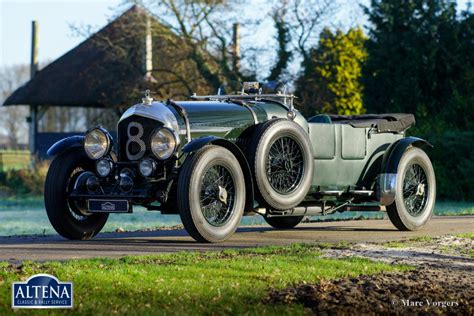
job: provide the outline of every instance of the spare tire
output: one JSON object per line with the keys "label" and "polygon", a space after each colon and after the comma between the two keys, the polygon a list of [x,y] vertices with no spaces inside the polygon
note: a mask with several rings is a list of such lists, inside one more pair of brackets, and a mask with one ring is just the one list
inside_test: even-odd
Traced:
{"label": "spare tire", "polygon": [[257,129],[248,149],[248,156],[254,175],[255,182],[258,189],[258,196],[269,206],[274,209],[281,210],[286,210],[294,207],[301,203],[310,189],[313,177],[313,156],[312,149],[308,135],[297,123],[284,119],[274,119],[264,123]]}

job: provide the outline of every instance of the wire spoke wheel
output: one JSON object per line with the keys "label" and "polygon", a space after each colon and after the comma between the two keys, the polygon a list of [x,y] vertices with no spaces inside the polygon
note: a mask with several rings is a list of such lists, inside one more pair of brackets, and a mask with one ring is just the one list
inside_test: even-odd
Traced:
{"label": "wire spoke wheel", "polygon": [[403,182],[403,200],[408,213],[413,216],[418,216],[422,214],[426,206],[428,198],[428,194],[429,190],[427,176],[423,168],[419,164],[413,163],[407,169]]}
{"label": "wire spoke wheel", "polygon": [[200,203],[203,216],[210,225],[218,227],[226,224],[230,217],[234,208],[235,190],[235,185],[234,180],[229,170],[225,167],[221,165],[213,165],[204,173],[200,195]]}
{"label": "wire spoke wheel", "polygon": [[399,161],[397,169],[397,175],[394,201],[386,206],[387,214],[390,220],[396,228],[402,231],[413,231],[421,229],[428,221],[432,216],[434,208],[436,196],[436,181],[433,167],[429,158],[425,152],[420,148],[413,146],[406,149]]}
{"label": "wire spoke wheel", "polygon": [[276,139],[270,148],[266,163],[266,172],[267,178],[272,188],[277,192],[281,194],[287,194],[293,192],[298,186],[303,176],[304,168],[304,161],[302,149],[296,141],[289,137],[283,137]]}
{"label": "wire spoke wheel", "polygon": [[239,225],[245,209],[246,199],[245,179],[239,161],[229,149],[216,145],[206,145],[193,154],[187,157],[181,168],[177,186],[177,201],[180,217],[186,230],[196,241],[213,243],[225,241],[233,235]]}

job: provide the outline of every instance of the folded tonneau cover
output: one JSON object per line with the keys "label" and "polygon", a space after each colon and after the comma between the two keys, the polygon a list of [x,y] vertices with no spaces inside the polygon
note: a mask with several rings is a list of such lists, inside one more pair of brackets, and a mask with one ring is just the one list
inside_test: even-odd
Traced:
{"label": "folded tonneau cover", "polygon": [[369,114],[348,116],[344,115],[329,115],[333,123],[340,124],[348,124],[354,127],[359,128],[364,128],[371,127],[376,128],[378,132],[402,132],[415,124],[415,118],[413,114],[397,113],[391,113],[389,114]]}

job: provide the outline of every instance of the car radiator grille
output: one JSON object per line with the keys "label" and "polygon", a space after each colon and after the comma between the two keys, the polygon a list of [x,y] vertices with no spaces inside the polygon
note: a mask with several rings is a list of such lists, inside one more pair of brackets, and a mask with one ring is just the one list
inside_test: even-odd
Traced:
{"label": "car radiator grille", "polygon": [[162,123],[155,120],[134,115],[122,121],[118,125],[118,140],[119,148],[118,152],[120,161],[134,161],[139,160],[151,154],[150,143],[150,138],[153,131],[163,125]]}

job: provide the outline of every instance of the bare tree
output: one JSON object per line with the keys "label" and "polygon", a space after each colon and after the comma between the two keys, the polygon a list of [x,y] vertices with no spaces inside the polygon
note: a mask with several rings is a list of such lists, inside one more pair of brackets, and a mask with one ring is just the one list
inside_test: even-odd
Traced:
{"label": "bare tree", "polygon": [[338,6],[338,2],[333,0],[292,0],[290,7],[291,12],[290,23],[291,36],[294,41],[295,47],[301,55],[304,61],[310,59],[310,54],[309,50],[317,43],[319,33],[327,19],[333,15]]}
{"label": "bare tree", "polygon": [[287,22],[288,16],[289,1],[285,0],[280,5],[273,8],[270,15],[272,19],[277,33],[276,37],[277,45],[277,49],[276,60],[271,69],[268,77],[266,79],[270,81],[282,79],[283,76],[293,56],[293,53],[290,46],[291,42],[291,25]]}
{"label": "bare tree", "polygon": [[245,76],[233,66],[234,62],[232,58],[233,38],[233,24],[237,21],[244,23],[252,23],[238,18],[237,2],[219,0],[197,1],[177,0],[145,1],[140,2],[154,18],[177,35],[176,40],[185,44],[188,49],[187,58],[194,62],[200,75],[213,87],[217,88],[223,80],[240,80]]}
{"label": "bare tree", "polygon": [[[259,18],[251,17],[246,19],[242,17],[243,6],[249,2],[243,2],[219,0],[197,1],[177,0],[149,1],[145,0],[139,2],[163,24],[169,28],[189,45],[192,49],[188,57],[196,62],[199,72],[212,86],[216,86],[223,80],[237,80],[244,79],[243,71],[235,71],[232,66],[231,53],[233,23],[240,22],[244,28],[252,28],[260,23]],[[339,5],[337,1],[331,0],[285,0],[277,2],[275,6],[269,7],[267,12],[263,11],[261,17],[272,19],[276,32],[277,52],[276,57],[270,67],[270,73],[267,79],[275,80],[281,77],[286,71],[293,57],[299,57],[305,62],[310,60],[310,48],[314,46],[317,41],[319,32],[328,18],[334,14]]]}
{"label": "bare tree", "polygon": [[[0,133],[2,129],[8,136],[10,147],[17,148],[19,143],[23,143],[27,141],[26,139],[28,130],[26,119],[28,115],[28,108],[25,106],[0,106]],[[29,73],[30,69],[28,65],[13,65],[15,66],[4,67],[0,68],[0,104],[3,104],[4,100],[17,88],[29,79]]]}
{"label": "bare tree", "polygon": [[[200,92],[204,90],[215,89],[225,82],[259,79],[275,80],[280,79],[291,79],[290,69],[291,63],[310,60],[308,51],[316,42],[323,23],[335,10],[338,1],[324,0],[286,0],[273,2],[273,6],[265,3],[255,3],[250,1],[218,0],[193,1],[185,0],[123,0],[127,4],[134,4],[145,10],[157,23],[152,23],[153,45],[159,45],[158,52],[153,48],[153,68],[151,73],[156,80],[150,87],[159,97],[178,96],[188,96],[193,92]],[[132,27],[126,25],[112,35],[120,34],[123,40],[102,38],[100,40],[114,49],[106,49],[120,56],[119,60],[125,64],[132,64],[133,55],[129,49],[136,50],[136,46],[120,45],[132,38],[143,38],[145,21],[135,23]],[[240,23],[243,37],[261,33],[259,43],[249,41],[242,47],[240,68],[235,66],[240,63],[236,61],[233,32],[235,23]],[[274,41],[265,39],[269,29],[259,28],[259,24],[270,19],[276,32]],[[265,65],[256,61],[262,61],[261,55],[266,55],[269,63]],[[128,93],[135,97],[139,90]],[[127,70],[128,75],[139,68]],[[90,32],[90,27],[85,33]]]}

